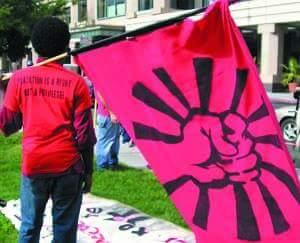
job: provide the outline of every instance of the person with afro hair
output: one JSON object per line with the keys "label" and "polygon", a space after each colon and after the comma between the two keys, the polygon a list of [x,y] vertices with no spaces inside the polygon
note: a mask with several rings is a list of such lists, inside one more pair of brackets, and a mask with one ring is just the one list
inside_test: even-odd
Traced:
{"label": "person with afro hair", "polygon": [[70,37],[69,29],[67,24],[57,18],[51,17],[45,17],[36,23],[33,29],[31,39],[32,44],[35,50],[40,57],[49,58],[59,55],[66,51],[69,45]]}
{"label": "person with afro hair", "polygon": [[[22,170],[20,196],[21,202],[21,225],[19,237],[19,243],[29,242],[34,243],[39,241],[45,207],[48,199],[52,198],[53,236],[53,243],[76,243],[76,237],[78,220],[82,199],[82,193],[89,192],[92,184],[93,162],[93,147],[96,141],[91,114],[91,102],[88,89],[82,77],[75,73],[66,69],[58,62],[53,62],[42,66],[32,66],[15,72],[10,79],[4,99],[3,106],[0,110],[0,130],[6,137],[18,131],[23,127],[22,154]],[[32,44],[39,57],[38,62],[65,52],[69,46],[70,35],[67,24],[55,17],[45,17],[36,23],[32,31]]]}

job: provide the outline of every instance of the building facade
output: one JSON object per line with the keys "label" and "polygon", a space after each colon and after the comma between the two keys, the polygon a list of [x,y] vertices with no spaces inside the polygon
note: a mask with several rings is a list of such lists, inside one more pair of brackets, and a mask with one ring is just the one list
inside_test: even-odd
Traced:
{"label": "building facade", "polygon": [[[282,73],[282,64],[286,64],[291,56],[296,57],[300,62],[300,0],[250,0],[237,3],[231,6],[231,13],[243,34],[251,52],[257,63],[261,76],[263,82],[268,90],[272,90],[281,89],[280,81]],[[211,0],[78,0],[77,4],[70,3],[69,8],[66,15],[70,22],[70,26],[72,35],[71,48],[76,48],[116,34],[132,30],[185,13],[191,9],[204,7],[208,5]]]}

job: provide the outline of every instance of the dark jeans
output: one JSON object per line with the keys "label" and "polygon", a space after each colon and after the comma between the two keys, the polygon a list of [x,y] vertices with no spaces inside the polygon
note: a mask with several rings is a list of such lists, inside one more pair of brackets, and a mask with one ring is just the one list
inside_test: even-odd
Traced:
{"label": "dark jeans", "polygon": [[53,204],[52,208],[53,226],[53,235],[54,233],[53,242],[56,243],[76,243],[76,237],[78,220],[82,198],[82,186],[83,178],[81,174],[68,174],[58,177],[37,179],[33,179],[23,176],[21,183],[21,217],[22,219],[19,237],[19,243],[35,243],[39,242],[40,232],[43,222],[43,215],[47,201],[51,197]]}
{"label": "dark jeans", "polygon": [[129,135],[126,130],[122,127],[121,128],[122,141],[123,145],[125,143],[129,143],[131,139]]}

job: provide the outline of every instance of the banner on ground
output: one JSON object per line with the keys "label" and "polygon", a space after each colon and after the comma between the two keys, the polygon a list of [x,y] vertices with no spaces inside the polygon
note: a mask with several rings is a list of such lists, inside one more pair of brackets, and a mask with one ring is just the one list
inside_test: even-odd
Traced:
{"label": "banner on ground", "polygon": [[197,21],[187,19],[179,23],[149,33],[78,54],[76,59],[97,90],[101,93],[109,107],[117,116],[153,169],[159,180],[164,186],[178,209],[195,234],[198,242],[234,242],[253,241],[269,243],[290,242],[300,242],[300,190],[293,163],[284,144],[279,126],[263,86],[259,79],[256,67],[239,30],[230,15],[228,0],[219,0],[209,8],[204,17]]}
{"label": "banner on ground", "polygon": [[[133,208],[123,205],[116,201],[104,199],[91,196],[84,196],[84,200],[81,208],[78,226],[77,242],[80,243],[195,243],[194,237],[192,233],[182,228],[170,223],[150,216],[140,212]],[[8,202],[7,208],[0,208],[0,210],[15,226],[19,230],[21,222],[20,207],[20,200]],[[53,238],[51,206],[51,203],[48,203],[44,215],[44,223],[41,231],[40,242],[47,243],[51,243]]]}

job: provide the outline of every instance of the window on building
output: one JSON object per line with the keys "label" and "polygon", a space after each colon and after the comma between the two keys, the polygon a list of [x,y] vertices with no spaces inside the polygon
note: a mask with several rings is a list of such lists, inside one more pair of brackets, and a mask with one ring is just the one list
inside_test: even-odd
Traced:
{"label": "window on building", "polygon": [[66,7],[65,10],[65,11],[62,17],[64,21],[64,22],[69,23],[71,22],[71,11],[70,7]]}
{"label": "window on building", "polygon": [[78,0],[78,21],[81,22],[87,20],[87,0]]}
{"label": "window on building", "polygon": [[195,0],[171,0],[171,8],[178,9],[191,9],[195,8]]}
{"label": "window on building", "polygon": [[213,2],[212,0],[203,0],[203,5],[201,6],[205,7],[209,5],[209,4]]}
{"label": "window on building", "polygon": [[97,0],[97,12],[98,18],[115,17],[125,15],[125,0]]}
{"label": "window on building", "polygon": [[151,9],[153,8],[153,0],[139,0],[138,9],[139,11]]}

